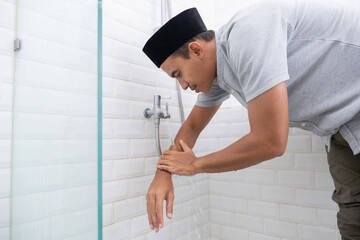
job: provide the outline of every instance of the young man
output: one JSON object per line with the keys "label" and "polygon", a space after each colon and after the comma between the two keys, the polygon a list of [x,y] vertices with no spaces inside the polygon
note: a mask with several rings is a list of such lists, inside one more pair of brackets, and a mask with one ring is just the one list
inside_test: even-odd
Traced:
{"label": "young man", "polygon": [[[171,173],[188,176],[200,173],[216,173],[242,169],[283,154],[286,148],[289,125],[311,131],[325,140],[331,174],[335,184],[333,199],[339,204],[338,224],[343,240],[360,238],[360,57],[360,9],[356,2],[336,2],[329,0],[325,2],[313,1],[274,1],[258,4],[239,12],[225,25],[218,32],[208,31],[195,8],[186,10],[170,20],[148,40],[143,50],[153,62],[170,76],[178,80],[183,89],[189,88],[200,93],[195,106],[176,136],[174,148],[164,152],[158,162],[156,174],[147,194],[147,208],[150,227],[156,231],[163,227],[163,200],[167,201],[166,213],[170,219],[172,215],[174,195]],[[223,150],[198,158],[191,150],[200,134],[230,93],[248,110],[251,132]]]}

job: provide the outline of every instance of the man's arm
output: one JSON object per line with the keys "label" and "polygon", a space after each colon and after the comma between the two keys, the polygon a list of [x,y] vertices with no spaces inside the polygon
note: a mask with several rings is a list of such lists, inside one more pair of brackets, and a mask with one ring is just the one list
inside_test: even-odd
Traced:
{"label": "man's arm", "polygon": [[[149,189],[146,197],[147,199],[147,206],[148,218],[151,229],[155,228],[156,233],[159,229],[159,225],[164,226],[163,215],[163,201],[166,200],[167,202],[166,210],[167,216],[171,216],[173,209],[173,203],[174,199],[173,186],[170,173],[166,171],[157,169],[154,179]],[[209,122],[222,104],[216,106],[207,108],[204,107],[194,106],[191,112],[183,125],[182,125],[177,134],[174,141],[175,146],[170,147],[171,150],[181,151],[180,140],[181,139],[187,142],[189,146],[193,147],[199,135]]]}
{"label": "man's arm", "polygon": [[181,147],[179,141],[181,139],[188,143],[188,145],[191,149],[194,146],[198,137],[202,131],[207,125],[215,114],[221,105],[222,104],[212,107],[204,107],[194,106],[191,112],[185,122],[180,129],[174,140],[175,147],[170,150],[176,150],[180,151]]}
{"label": "man's arm", "polygon": [[[220,107],[222,105],[220,104],[213,107],[200,107],[195,105],[184,123],[179,130],[174,140],[174,146],[169,147],[169,150],[182,151],[179,141],[181,139],[187,143],[190,148],[194,146],[198,137],[202,131],[207,125]],[[166,176],[170,176],[170,173],[166,171],[157,169],[155,176],[158,175]]]}
{"label": "man's arm", "polygon": [[241,169],[254,165],[266,160],[282,155],[286,148],[289,126],[288,105],[288,101],[286,83],[282,82],[254,99],[248,103],[248,108],[249,120],[251,129],[250,133],[226,148],[220,151],[199,158],[194,162],[195,173],[214,173],[223,172]]}

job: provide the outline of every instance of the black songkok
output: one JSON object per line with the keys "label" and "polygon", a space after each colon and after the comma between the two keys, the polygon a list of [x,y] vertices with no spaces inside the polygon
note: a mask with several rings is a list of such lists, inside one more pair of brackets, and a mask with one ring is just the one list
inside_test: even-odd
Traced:
{"label": "black songkok", "polygon": [[143,48],[143,52],[147,55],[158,68],[160,68],[160,66],[172,53],[189,40],[200,33],[207,31],[207,29],[198,12],[196,8],[190,8],[180,13],[171,19],[165,24],[148,40]]}

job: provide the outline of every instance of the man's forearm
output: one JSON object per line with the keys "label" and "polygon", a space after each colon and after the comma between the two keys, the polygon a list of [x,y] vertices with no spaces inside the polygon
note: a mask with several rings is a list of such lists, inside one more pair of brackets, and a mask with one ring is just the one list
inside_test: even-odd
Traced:
{"label": "man's forearm", "polygon": [[250,133],[221,151],[215,152],[198,158],[198,159],[195,163],[195,173],[216,173],[239,170],[250,166],[255,165],[263,161],[279,156],[283,154],[283,149],[281,149],[270,141],[263,141],[259,140],[256,136]]}
{"label": "man's forearm", "polygon": [[187,143],[190,148],[193,148],[200,133],[201,132],[197,131],[193,128],[186,122],[181,126],[174,140],[174,144],[176,145],[170,147],[169,149],[172,150],[181,151],[181,147],[180,142],[181,139]]}
{"label": "man's forearm", "polygon": [[241,169],[254,165],[266,160],[282,155],[285,151],[287,143],[289,124],[288,101],[286,82],[282,82],[248,102],[248,112],[250,128],[250,133],[245,136],[226,148],[222,150],[196,159],[194,163],[194,172],[205,172],[209,173],[218,172],[223,172]]}

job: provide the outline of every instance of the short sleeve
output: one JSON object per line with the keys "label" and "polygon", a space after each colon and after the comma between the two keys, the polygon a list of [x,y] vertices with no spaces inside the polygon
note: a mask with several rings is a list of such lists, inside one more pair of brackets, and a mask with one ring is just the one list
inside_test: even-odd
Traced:
{"label": "short sleeve", "polygon": [[287,33],[288,25],[286,21],[281,15],[281,11],[278,6],[270,5],[265,5],[266,9],[262,9],[252,12],[247,15],[239,17],[232,25],[228,35],[227,44],[227,52],[230,64],[238,78],[247,103],[248,102],[278,84],[289,79],[287,63]]}
{"label": "short sleeve", "polygon": [[198,94],[197,100],[195,105],[202,107],[211,107],[216,106],[220,104],[224,101],[230,97],[230,94],[223,89],[218,85],[216,80],[214,80],[212,87],[209,93],[206,94],[202,92]]}

